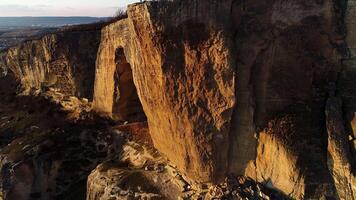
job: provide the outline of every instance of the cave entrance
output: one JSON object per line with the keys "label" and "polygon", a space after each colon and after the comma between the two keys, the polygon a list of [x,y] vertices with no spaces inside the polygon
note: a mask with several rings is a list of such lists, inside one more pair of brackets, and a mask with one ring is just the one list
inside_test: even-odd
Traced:
{"label": "cave entrance", "polygon": [[114,75],[114,91],[113,98],[112,117],[117,120],[120,120],[133,122],[138,121],[142,121],[146,120],[141,103],[139,99],[136,87],[134,84],[133,79],[132,71],[131,67],[126,58],[123,48],[117,48],[115,52],[115,59],[116,67]]}

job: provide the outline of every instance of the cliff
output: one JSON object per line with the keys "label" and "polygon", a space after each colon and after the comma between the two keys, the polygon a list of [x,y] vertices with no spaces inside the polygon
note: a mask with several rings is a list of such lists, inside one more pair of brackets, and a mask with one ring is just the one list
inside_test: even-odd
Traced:
{"label": "cliff", "polygon": [[39,39],[27,41],[0,53],[0,65],[3,75],[7,75],[9,73],[13,73],[15,78],[20,82],[19,93],[26,94],[35,94],[50,88],[55,88],[64,94],[92,99],[96,55],[100,40],[100,29],[94,28],[79,30],[74,29],[60,30],[52,34],[48,34]]}
{"label": "cliff", "polygon": [[[25,188],[27,192],[24,198],[43,187],[36,187],[44,181],[33,181],[35,177],[40,176],[53,182],[54,176],[42,176],[41,170],[29,170],[43,163],[42,156],[49,156],[49,169],[57,173],[59,169],[51,165],[51,160],[65,163],[57,167],[69,170],[69,176],[83,180],[87,177],[87,200],[128,198],[132,197],[154,199],[200,198],[205,199],[251,198],[256,199],[283,199],[287,196],[296,199],[355,199],[356,189],[355,169],[356,93],[356,49],[355,0],[339,1],[272,0],[267,2],[255,0],[242,1],[226,0],[176,0],[172,1],[152,1],[129,5],[127,18],[106,25],[100,30],[71,30],[47,35],[38,40],[25,42],[0,54],[0,65],[6,78],[19,81],[23,94],[34,94],[54,87],[64,94],[90,98],[93,102],[93,111],[118,123],[125,121],[124,125],[112,126],[112,121],[104,121],[105,128],[95,126],[97,118],[85,116],[82,121],[90,119],[90,130],[72,124],[63,131],[70,134],[74,125],[82,133],[67,141],[56,137],[50,144],[40,142],[40,147],[50,145],[50,155],[40,148],[38,153],[27,155],[27,146],[36,150],[38,145],[22,137],[19,143],[14,142],[1,153],[3,180],[1,187],[6,195],[17,195],[15,191]],[[82,157],[94,157],[90,160],[82,159],[79,168],[89,163],[87,168],[78,172],[66,169]],[[54,181],[53,187],[64,195],[68,189],[59,182]],[[16,171],[14,175],[6,164],[7,159]],[[24,186],[26,181],[34,183],[33,190]],[[89,148],[82,155],[78,147]],[[130,123],[147,119],[148,128],[145,123]],[[68,150],[54,148],[58,143]],[[16,165],[26,159],[35,166],[27,163]],[[67,157],[55,157],[63,151]],[[29,171],[22,179],[17,175]],[[99,161],[106,161],[93,169]],[[130,140],[142,140],[138,144]],[[268,191],[277,190],[284,194]],[[76,182],[69,177],[69,182]]]}
{"label": "cliff", "polygon": [[[96,87],[109,89],[95,90],[94,101],[102,102],[107,113],[116,112],[112,108],[115,82],[113,76],[115,68],[112,55],[119,50],[124,53],[125,61],[131,66],[134,83],[148,121],[151,136],[155,147],[174,163],[182,172],[198,182],[219,182],[228,174],[245,175],[298,199],[306,199],[326,197],[343,199],[355,195],[354,118],[354,64],[353,53],[354,1],[342,2],[330,1],[284,1],[276,0],[267,2],[253,1],[189,1],[181,0],[169,2],[148,2],[130,5],[128,9],[128,18],[106,28],[111,34],[103,41],[109,41],[115,37],[115,45],[111,45],[110,68],[102,67],[98,61],[96,77]],[[108,50],[101,50],[97,58],[109,56]]]}
{"label": "cliff", "polygon": [[121,120],[125,120],[136,121],[141,119],[145,119],[145,114],[143,113],[142,106],[138,97],[135,85],[134,85],[132,72],[130,64],[127,61],[124,52],[124,47],[126,44],[128,31],[125,25],[126,20],[122,20],[118,22],[104,27],[101,32],[101,40],[98,52],[98,57],[96,63],[93,105],[93,109],[100,114],[106,116]]}

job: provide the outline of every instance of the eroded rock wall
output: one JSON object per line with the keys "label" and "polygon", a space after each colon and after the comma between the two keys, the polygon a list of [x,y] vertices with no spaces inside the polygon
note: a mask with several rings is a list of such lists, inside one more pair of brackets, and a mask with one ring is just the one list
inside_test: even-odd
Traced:
{"label": "eroded rock wall", "polygon": [[356,146],[356,114],[356,91],[355,87],[356,73],[356,0],[349,0],[348,5],[346,9],[345,22],[346,36],[346,40],[348,48],[348,57],[344,60],[342,73],[340,75],[340,80],[338,90],[340,91],[344,105],[343,106],[344,114],[344,118],[346,121],[346,131],[348,135],[350,135],[351,142],[354,150],[353,155],[356,159],[356,154],[355,150]]}
{"label": "eroded rock wall", "polygon": [[[252,102],[246,102],[243,95],[237,95],[236,121],[233,121],[231,134],[236,137],[232,141],[230,163],[230,173],[244,173],[261,182],[265,182],[298,199],[303,198],[317,198],[334,195],[334,188],[332,178],[327,167],[327,135],[325,129],[325,104],[328,93],[329,84],[335,84],[341,68],[341,61],[344,51],[343,47],[344,43],[342,36],[338,29],[339,15],[338,5],[332,1],[278,1],[266,2],[248,1],[241,5],[236,5],[234,9],[239,10],[242,5],[245,9],[241,13],[241,19],[238,23],[236,37],[238,51],[237,56],[238,61],[237,70],[249,70],[251,76],[248,80],[248,94],[252,96]],[[250,104],[253,117],[249,121],[244,120],[244,114],[239,112],[239,101],[242,106]],[[242,127],[250,127],[251,122],[253,126],[252,130],[239,128]],[[253,134],[256,138],[257,150],[254,145]],[[245,151],[246,155],[241,156]]]}
{"label": "eroded rock wall", "polygon": [[[354,112],[353,108],[354,94],[352,60],[348,58],[348,43],[352,43],[352,38],[345,30],[352,31],[353,12],[346,12],[347,8],[352,10],[353,1],[348,2],[327,0],[323,1],[289,1],[275,0],[266,2],[256,1],[177,0],[164,2],[147,2],[128,6],[128,18],[109,26],[104,31],[108,33],[99,53],[104,55],[97,68],[97,74],[98,102],[103,112],[112,113],[115,102],[115,71],[117,67],[114,54],[118,48],[122,48],[125,59],[132,69],[134,83],[148,121],[151,136],[155,147],[165,155],[190,177],[199,182],[217,182],[229,174],[243,174],[298,199],[316,199],[324,197],[342,197],[339,186],[335,182],[335,175],[339,169],[331,166],[329,161],[355,150],[353,145],[343,152],[335,151],[340,146],[335,138],[339,133],[345,138],[351,136]],[[342,116],[330,114],[327,100],[335,97],[344,100],[344,107],[336,106]],[[330,127],[335,122],[346,130]],[[336,93],[331,96],[330,89]],[[346,162],[355,162],[353,158]],[[344,24],[345,17],[349,20]]]}
{"label": "eroded rock wall", "polygon": [[93,93],[93,84],[95,75],[95,64],[96,56],[100,40],[100,30],[87,30],[83,31],[73,30],[64,30],[56,33],[45,35],[41,39],[28,41],[14,47],[10,48],[6,51],[0,54],[0,66],[4,76],[8,73],[13,73],[16,79],[20,81],[20,92],[23,94],[31,94],[40,92],[45,88],[51,87],[59,89],[63,93],[67,95],[73,95],[92,99]]}
{"label": "eroded rock wall", "polygon": [[127,20],[122,20],[107,26],[102,29],[101,41],[98,53],[96,64],[93,107],[95,111],[102,115],[108,116],[120,120],[141,120],[145,118],[140,101],[139,101],[135,85],[134,86],[131,67],[128,62],[124,51],[127,47],[129,38]]}
{"label": "eroded rock wall", "polygon": [[149,2],[128,7],[130,32],[133,32],[127,56],[132,67],[135,84],[146,115],[147,115],[150,131],[155,147],[164,154],[183,171],[193,178],[200,181],[215,181],[223,178],[227,165],[227,155],[229,135],[229,122],[235,102],[235,61],[231,54],[233,43],[230,32],[225,25],[229,20],[229,16],[218,14],[229,12],[229,5],[219,1],[208,1],[204,3],[197,1],[186,3],[176,2]]}

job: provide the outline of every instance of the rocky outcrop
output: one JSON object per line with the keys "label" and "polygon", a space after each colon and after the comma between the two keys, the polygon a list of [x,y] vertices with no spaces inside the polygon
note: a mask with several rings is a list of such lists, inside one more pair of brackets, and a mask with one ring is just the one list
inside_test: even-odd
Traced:
{"label": "rocky outcrop", "polygon": [[[155,147],[166,156],[191,178],[201,182],[218,182],[230,173],[248,176],[271,187],[275,187],[294,198],[302,199],[329,197],[338,197],[340,187],[335,183],[334,168],[328,165],[328,161],[354,150],[354,146],[338,154],[333,154],[333,148],[339,148],[333,137],[335,132],[343,134],[338,130],[326,126],[334,120],[339,121],[349,133],[352,128],[352,122],[348,125],[328,114],[327,100],[331,85],[337,85],[337,93],[345,103],[341,112],[347,123],[352,121],[354,116],[353,101],[354,92],[351,60],[345,68],[343,61],[348,60],[347,43],[352,43],[352,36],[345,37],[345,26],[352,26],[352,22],[344,24],[344,17],[353,19],[352,12],[346,12],[346,8],[352,9],[353,1],[346,4],[329,0],[323,1],[284,1],[276,0],[267,2],[253,1],[192,1],[179,0],[164,2],[147,2],[128,6],[128,18],[109,26],[103,30],[107,35],[99,53],[104,58],[98,61],[96,76],[97,107],[105,113],[112,113],[120,109],[115,107],[115,71],[121,63],[130,64],[137,92],[148,120],[151,135]],[[124,62],[115,62],[114,55],[119,47],[125,58]]]}
{"label": "rocky outcrop", "polygon": [[[99,39],[97,32],[66,32],[48,35],[40,40],[31,41],[10,49],[0,55],[3,72],[11,71],[11,75],[20,82],[24,93],[54,87],[66,94],[89,97],[91,93],[90,84],[94,81],[93,108],[98,113],[118,120],[137,121],[147,116],[148,126],[136,124],[139,134],[134,136],[154,145],[168,160],[150,170],[153,156],[147,156],[144,146],[119,144],[110,151],[110,160],[120,159],[120,163],[105,162],[92,171],[88,181],[88,200],[113,198],[120,199],[122,193],[125,198],[137,197],[177,199],[181,195],[190,199],[200,194],[195,186],[205,186],[204,194],[212,193],[212,198],[237,197],[239,191],[257,198],[265,198],[259,184],[254,184],[252,189],[230,177],[246,176],[268,187],[277,189],[294,199],[342,199],[355,198],[355,110],[356,106],[355,71],[355,0],[339,1],[272,0],[267,2],[254,0],[245,1],[223,0],[176,0],[138,3],[129,6],[127,18],[106,26],[101,31],[100,46],[97,55],[96,50]],[[6,194],[10,189],[27,191],[22,194],[29,196],[31,190],[26,185],[36,183],[30,187],[37,188],[35,177],[41,176],[52,182],[53,176],[46,177],[39,169],[37,153],[27,157],[27,146],[21,146],[20,160],[29,159],[33,164],[22,163],[16,166],[17,160],[5,155],[2,162],[2,183]],[[176,165],[182,185],[177,186],[167,180],[177,180],[166,170],[170,162]],[[53,148],[51,141],[30,147],[47,156],[42,149]],[[26,174],[25,179],[17,180],[18,176],[10,174],[13,167],[17,174]],[[214,186],[208,192],[207,185],[218,183],[226,179],[224,183]],[[134,127],[122,126],[119,128],[136,132]],[[74,158],[78,149],[74,148],[69,158]],[[53,171],[62,166],[48,164]],[[234,181],[232,188],[224,186]],[[96,69],[91,68],[96,58]],[[148,128],[151,138],[147,136]]]}
{"label": "rocky outcrop", "polygon": [[[252,99],[254,132],[250,132],[250,139],[255,131],[258,145],[256,158],[245,169],[243,165],[249,161],[240,156],[245,150],[231,152],[230,163],[235,163],[239,167],[229,169],[233,172],[244,173],[258,181],[267,183],[298,199],[318,198],[336,196],[331,175],[327,167],[326,155],[327,151],[327,135],[325,129],[324,113],[329,84],[336,82],[340,71],[345,49],[343,40],[339,28],[339,15],[342,11],[339,5],[331,1],[316,2],[294,1],[275,1],[257,8],[251,1],[245,5],[250,12],[258,13],[251,17],[247,11],[241,16],[252,23],[241,24],[237,39],[240,41],[237,45],[239,56],[237,70],[249,68],[252,76],[249,82],[249,90],[252,94]],[[240,137],[240,133],[231,131],[232,135],[235,135],[233,146],[246,142],[244,137]],[[252,140],[248,148],[254,149]],[[237,108],[236,115],[242,115]],[[254,155],[253,151],[249,159]]]}
{"label": "rocky outcrop", "polygon": [[151,134],[155,147],[163,153],[182,170],[195,179],[201,181],[215,181],[223,178],[227,165],[227,155],[229,136],[229,123],[235,102],[235,61],[232,56],[233,43],[229,30],[223,25],[228,21],[228,16],[218,16],[218,13],[226,13],[228,7],[224,4],[216,2],[219,6],[210,2],[200,4],[196,2],[184,3],[175,2],[158,4],[153,2],[129,7],[128,12],[129,16],[130,44],[125,52],[133,70],[135,84],[146,115],[148,119]]}
{"label": "rocky outcrop", "polygon": [[[102,163],[89,175],[87,183],[87,200],[126,199],[145,199],[149,200],[166,199],[200,199],[204,200],[223,199],[259,199],[264,200],[273,199],[277,199],[281,200],[288,199],[285,195],[267,188],[262,185],[257,183],[250,179],[242,176],[239,177],[229,176],[225,181],[218,185],[203,184],[197,183],[181,175],[181,172],[171,165],[156,151],[151,146],[143,145],[134,141],[130,141],[124,144],[120,156],[114,161],[107,161]],[[137,127],[136,123],[131,125]]]}
{"label": "rocky outcrop", "polygon": [[[230,33],[220,23],[228,20],[224,18],[216,20],[212,18],[210,26],[188,20],[194,13],[187,13],[187,16],[172,24],[169,20],[162,25],[159,19],[168,13],[162,13],[152,18],[145,13],[159,13],[160,5],[153,3],[135,5],[129,8],[130,19],[120,21],[103,29],[102,42],[99,52],[96,74],[94,102],[94,109],[103,113],[114,113],[115,82],[114,73],[116,67],[115,63],[114,54],[117,48],[123,48],[123,52],[133,71],[133,78],[145,113],[148,118],[151,136],[156,147],[187,173],[199,180],[208,181],[215,177],[223,178],[227,164],[227,149],[228,139],[229,122],[235,100],[234,61],[231,56],[232,42],[225,35]],[[175,7],[167,4],[171,17],[176,14]],[[219,153],[213,149],[220,148]],[[158,30],[163,27],[168,30]],[[216,9],[212,5],[209,9]],[[198,35],[192,34],[199,31]],[[191,5],[187,4],[189,10]],[[155,37],[155,41],[150,40]]]}
{"label": "rocky outcrop", "polygon": [[96,63],[95,81],[94,90],[93,109],[100,114],[106,116],[121,120],[139,121],[145,118],[140,101],[139,101],[135,85],[134,86],[131,66],[127,61],[124,52],[124,48],[126,45],[128,31],[124,20],[107,26],[102,29],[101,40]]}
{"label": "rocky outcrop", "polygon": [[[50,199],[85,199],[86,183],[87,176],[96,166],[110,155],[109,149],[113,149],[114,144],[119,147],[124,140],[124,138],[105,128],[100,121],[87,119],[76,123],[66,116],[72,114],[68,111],[63,111],[61,105],[41,97],[25,96],[10,97],[10,95],[0,99],[0,199],[9,200]],[[1,95],[5,91],[9,88],[0,87]]]}
{"label": "rocky outcrop", "polygon": [[61,93],[68,95],[74,95],[80,97],[84,97],[92,99],[95,68],[96,53],[100,42],[100,29],[94,28],[84,30],[78,30],[74,29],[60,30],[55,33],[46,35],[39,39],[24,42],[1,53],[0,54],[0,65],[3,75],[7,75],[9,73],[13,73],[16,78],[20,83],[20,93],[25,94],[36,94],[50,87],[59,89]]}
{"label": "rocky outcrop", "polygon": [[179,176],[174,168],[168,166],[163,158],[158,153],[153,150],[132,141],[125,144],[118,160],[105,162],[99,165],[89,176],[87,190],[87,200],[104,200],[112,198],[113,199],[131,199],[129,198],[156,200],[161,199],[178,199],[178,197],[182,196],[185,190],[184,186],[188,184]]}

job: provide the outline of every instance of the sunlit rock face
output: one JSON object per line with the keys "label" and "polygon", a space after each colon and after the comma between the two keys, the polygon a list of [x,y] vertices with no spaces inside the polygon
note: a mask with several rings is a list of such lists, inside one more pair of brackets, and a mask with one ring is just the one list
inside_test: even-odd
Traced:
{"label": "sunlit rock face", "polygon": [[[170,2],[147,2],[128,6],[128,19],[122,20],[103,29],[106,34],[98,55],[104,55],[97,63],[94,102],[100,112],[111,114],[120,112],[120,106],[116,107],[117,91],[116,71],[121,68],[126,70],[130,66],[137,93],[148,120],[151,137],[156,148],[170,159],[179,169],[198,182],[218,182],[228,174],[243,174],[298,199],[306,198],[341,197],[351,193],[341,192],[343,186],[334,183],[340,180],[346,180],[345,185],[353,184],[353,178],[342,179],[342,175],[354,177],[352,173],[339,173],[342,161],[330,165],[333,159],[348,155],[349,171],[354,167],[354,146],[353,142],[354,110],[353,62],[348,53],[348,47],[352,47],[353,8],[354,0],[347,4],[330,0],[318,1],[286,1],[276,0],[265,2],[252,0],[243,2],[226,0],[190,1],[181,0]],[[340,137],[349,148],[341,148],[336,138]],[[334,98],[341,100],[344,106],[330,104]]]}
{"label": "sunlit rock face", "polygon": [[59,89],[61,93],[68,95],[74,95],[91,99],[93,95],[93,88],[96,54],[99,46],[100,38],[100,30],[94,29],[90,30],[62,30],[55,33],[46,35],[39,39],[28,41],[11,48],[4,52],[0,53],[0,66],[4,75],[11,73],[15,74],[16,79],[20,81],[20,92],[23,94],[36,94],[50,87]]}
{"label": "sunlit rock face", "polygon": [[229,12],[229,5],[218,1],[195,1],[187,3],[177,1],[162,3],[153,2],[129,7],[129,29],[134,32],[131,37],[131,44],[127,53],[132,67],[135,84],[141,101],[148,120],[150,131],[155,147],[163,153],[182,170],[194,179],[201,181],[217,181],[223,178],[227,168],[227,154],[228,148],[230,120],[235,102],[235,61],[233,55],[233,42],[230,31],[226,25],[230,17],[218,14]]}
{"label": "sunlit rock face", "polygon": [[135,85],[134,86],[131,67],[127,60],[124,50],[127,46],[128,35],[128,29],[126,20],[123,20],[107,26],[102,29],[101,41],[98,53],[98,57],[96,63],[93,109],[101,115],[108,116],[120,120],[139,120],[145,118],[140,101],[139,101]]}
{"label": "sunlit rock face", "polygon": [[[219,23],[228,20],[223,17],[218,20],[212,20],[210,25],[188,19],[193,15],[191,5],[187,4],[189,13],[185,13],[186,17],[170,25],[170,20],[161,25],[159,19],[168,13],[150,18],[147,13],[159,13],[160,5],[151,3],[130,7],[130,18],[109,26],[103,29],[102,40],[97,64],[94,99],[94,108],[99,112],[111,115],[120,114],[120,100],[116,102],[115,84],[123,85],[123,89],[128,86],[115,77],[115,71],[120,70],[126,66],[115,61],[114,55],[116,50],[122,47],[125,59],[130,64],[133,72],[133,79],[137,88],[137,92],[149,122],[150,130],[155,146],[188,174],[200,181],[211,181],[216,177],[223,178],[227,165],[227,151],[229,122],[235,100],[234,61],[231,56],[231,50],[232,42],[227,36],[226,28]],[[215,9],[215,7],[204,3],[199,10],[207,9]],[[172,15],[176,15],[175,8],[168,4],[167,5]],[[195,16],[201,20],[208,16]],[[196,30],[199,34],[193,34]],[[119,107],[115,108],[117,102]]]}

